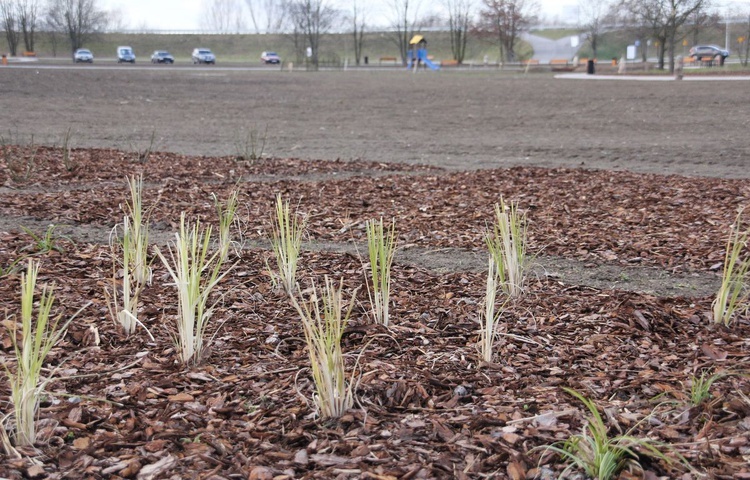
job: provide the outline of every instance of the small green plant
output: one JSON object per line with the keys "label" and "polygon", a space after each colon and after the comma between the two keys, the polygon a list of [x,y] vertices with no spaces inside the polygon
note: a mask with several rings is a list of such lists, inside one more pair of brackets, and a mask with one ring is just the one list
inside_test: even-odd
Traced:
{"label": "small green plant", "polygon": [[395,224],[391,223],[390,229],[385,229],[382,218],[378,221],[372,220],[367,222],[366,227],[368,244],[370,275],[370,280],[368,292],[372,307],[372,313],[376,323],[388,326],[390,322],[389,310],[391,277],[391,269],[396,248],[395,233]]}
{"label": "small green plant", "polygon": [[154,150],[155,143],[156,137],[155,130],[152,130],[150,137],[149,143],[142,149],[137,145],[131,143],[131,149],[137,162],[144,163],[148,162],[149,159]]}
{"label": "small green plant", "polygon": [[2,277],[17,273],[21,270],[19,265],[21,261],[22,261],[24,257],[20,257],[10,263],[7,267],[0,266],[0,277]]}
{"label": "small green plant", "polygon": [[238,192],[235,188],[230,194],[225,203],[220,202],[215,194],[212,194],[219,220],[219,249],[222,262],[227,260],[230,247],[232,243],[230,232],[231,226],[235,223],[238,204]]}
{"label": "small green plant", "polygon": [[510,299],[520,297],[524,287],[524,275],[526,266],[527,238],[526,234],[527,224],[525,215],[519,212],[516,204],[506,205],[502,197],[500,203],[495,205],[495,222],[492,232],[487,235],[486,242],[491,255],[494,260],[500,286]]}
{"label": "small green plant", "polygon": [[[625,469],[634,472],[642,472],[639,454],[644,454],[664,461],[671,465],[672,460],[662,452],[667,446],[647,438],[640,438],[630,435],[633,431],[643,420],[635,425],[623,435],[609,437],[607,428],[594,402],[573,389],[564,388],[565,391],[583,403],[591,414],[580,435],[574,435],[566,440],[541,448],[558,454],[570,464],[564,469],[559,478],[565,478],[574,469],[583,470],[587,476],[601,480],[610,480],[615,478]],[[680,460],[687,465],[687,461],[683,457],[677,454]]]}
{"label": "small green plant", "polygon": [[289,203],[282,200],[281,194],[277,194],[273,232],[271,241],[274,254],[277,262],[279,283],[288,295],[293,296],[296,283],[296,275],[304,230],[304,221],[298,219],[298,215],[292,213]]}
{"label": "small green plant", "polygon": [[63,134],[61,138],[62,148],[62,162],[65,169],[69,172],[73,171],[77,167],[77,163],[72,155],[72,144],[73,132],[70,126]]}
{"label": "small green plant", "polygon": [[341,346],[341,340],[354,304],[350,302],[348,309],[342,317],[343,303],[342,298],[343,280],[338,287],[326,276],[322,298],[319,298],[317,290],[313,283],[308,301],[299,302],[292,296],[292,302],[302,321],[315,388],[314,400],[320,418],[338,418],[353,406],[353,384],[346,379],[344,357]]}
{"label": "small green plant", "polygon": [[714,322],[729,325],[736,313],[747,312],[750,293],[748,286],[750,282],[750,251],[748,251],[748,241],[750,237],[750,227],[744,226],[742,221],[743,209],[741,209],[736,218],[727,241],[726,250],[720,289],[712,304]]}
{"label": "small green plant", "polygon": [[31,230],[23,226],[20,228],[33,239],[33,244],[22,248],[22,250],[32,250],[38,254],[45,254],[55,250],[60,253],[64,253],[64,248],[59,243],[61,239],[67,237],[62,237],[55,234],[56,225],[50,224],[44,234],[38,235]]}
{"label": "small green plant", "polygon": [[202,231],[198,221],[192,227],[186,226],[185,217],[183,212],[180,223],[180,231],[176,235],[176,240],[167,247],[169,252],[169,259],[156,246],[156,252],[171,276],[178,293],[178,309],[176,342],[181,361],[185,364],[198,364],[202,360],[206,346],[204,340],[206,329],[213,314],[215,304],[208,305],[209,296],[217,285],[231,269],[231,267],[221,274],[222,262],[218,251],[210,255],[211,226]]}
{"label": "small green plant", "polygon": [[266,145],[267,140],[268,126],[266,125],[262,131],[256,126],[238,129],[235,135],[234,143],[236,160],[241,161],[254,161],[262,158]]}
{"label": "small green plant", "polygon": [[727,373],[720,373],[709,375],[704,370],[699,377],[693,376],[691,377],[690,386],[690,403],[694,406],[698,406],[711,397],[710,389],[716,381],[727,376]]}
{"label": "small green plant", "polygon": [[59,317],[50,320],[50,314],[54,298],[50,288],[44,287],[38,299],[36,320],[33,319],[34,295],[40,265],[29,258],[26,272],[21,274],[21,322],[20,341],[16,321],[7,321],[10,339],[13,343],[16,363],[15,372],[11,372],[7,365],[5,367],[11,388],[11,399],[14,419],[13,438],[16,446],[32,446],[36,440],[36,420],[41,396],[51,377],[43,378],[42,367],[49,352],[64,335],[68,326],[75,316],[59,326]]}

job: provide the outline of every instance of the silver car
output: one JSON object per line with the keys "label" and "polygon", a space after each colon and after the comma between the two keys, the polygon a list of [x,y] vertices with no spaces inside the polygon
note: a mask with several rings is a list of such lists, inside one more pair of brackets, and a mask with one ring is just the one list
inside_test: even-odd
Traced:
{"label": "silver car", "polygon": [[210,49],[204,48],[197,48],[193,50],[192,57],[193,64],[199,64],[203,63],[208,64],[215,64],[215,56]]}
{"label": "silver car", "polygon": [[93,63],[93,59],[94,59],[93,55],[90,50],[81,48],[75,51],[73,58],[75,63]]}

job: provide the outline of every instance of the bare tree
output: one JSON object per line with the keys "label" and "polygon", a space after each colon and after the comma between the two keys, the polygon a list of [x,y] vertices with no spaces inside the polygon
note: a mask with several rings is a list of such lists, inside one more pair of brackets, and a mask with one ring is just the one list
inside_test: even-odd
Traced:
{"label": "bare tree", "polygon": [[242,6],[238,0],[204,0],[203,10],[207,13],[202,18],[205,27],[214,32],[225,34],[230,33],[236,33],[243,29]]}
{"label": "bare tree", "polygon": [[9,52],[11,56],[16,56],[20,38],[17,3],[15,0],[0,0],[0,20],[2,23],[0,26],[4,31],[8,46]]}
{"label": "bare tree", "polygon": [[586,41],[591,47],[593,59],[598,57],[598,47],[606,22],[613,23],[615,16],[612,2],[607,0],[579,0],[579,29],[586,35]]}
{"label": "bare tree", "polygon": [[393,14],[391,22],[392,34],[392,38],[398,47],[402,63],[406,66],[408,56],[409,42],[414,35],[418,30],[419,26],[418,17],[419,1],[403,0],[388,0]]}
{"label": "bare tree", "polygon": [[107,12],[99,8],[97,0],[49,0],[47,16],[47,24],[55,31],[63,33],[69,40],[72,52],[81,47],[94,35],[98,34],[106,27],[108,20]]}
{"label": "bare tree", "polygon": [[747,67],[750,54],[750,11],[746,11],[739,16],[742,20],[740,24],[741,34],[738,38],[738,47],[737,45],[738,56],[742,65]]}
{"label": "bare tree", "polygon": [[366,22],[366,14],[356,0],[352,0],[352,9],[350,19],[351,23],[354,48],[354,54],[356,65],[359,66],[361,61],[364,43],[364,33],[367,25]]}
{"label": "bare tree", "polygon": [[449,19],[449,30],[453,59],[462,64],[465,57],[469,31],[471,24],[471,20],[472,0],[445,0],[445,6],[448,11]]}
{"label": "bare tree", "polygon": [[536,19],[536,14],[539,6],[532,0],[483,0],[483,8],[480,13],[480,19],[477,32],[480,36],[487,38],[497,43],[499,47],[501,60],[505,62],[512,62],[516,60],[516,54],[515,50],[520,34],[530,26]]}
{"label": "bare tree", "polygon": [[651,35],[658,43],[657,49],[658,63],[658,68],[665,69],[665,57],[668,57],[669,72],[674,73],[676,43],[684,38],[685,34],[683,27],[691,17],[708,6],[708,0],[623,0],[623,5],[635,20],[635,23],[649,29]]}
{"label": "bare tree", "polygon": [[339,12],[324,0],[291,0],[288,11],[292,22],[293,36],[297,52],[303,46],[310,51],[309,66],[314,70],[318,70],[320,57],[320,42],[321,36],[329,32],[339,19]]}
{"label": "bare tree", "polygon": [[285,0],[244,0],[250,16],[250,20],[256,33],[280,33],[285,25],[287,19],[289,2]]}

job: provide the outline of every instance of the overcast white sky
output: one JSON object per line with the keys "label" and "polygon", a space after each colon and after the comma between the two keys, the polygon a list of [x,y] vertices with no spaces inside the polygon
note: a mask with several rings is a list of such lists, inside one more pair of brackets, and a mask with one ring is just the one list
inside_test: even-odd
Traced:
{"label": "overcast white sky", "polygon": [[[124,14],[125,19],[123,23],[126,28],[135,29],[145,28],[159,30],[194,30],[202,28],[201,17],[202,7],[207,0],[100,0],[100,4],[105,10],[117,9]],[[577,6],[577,0],[540,0],[543,14],[547,16],[561,15],[565,6]],[[360,6],[365,6],[372,12],[370,17],[381,18],[382,22],[386,22],[390,12],[388,0],[363,1],[359,0]],[[422,0],[419,13],[426,14],[443,2],[439,0]],[[333,0],[341,9],[348,10],[352,2],[345,0]]]}

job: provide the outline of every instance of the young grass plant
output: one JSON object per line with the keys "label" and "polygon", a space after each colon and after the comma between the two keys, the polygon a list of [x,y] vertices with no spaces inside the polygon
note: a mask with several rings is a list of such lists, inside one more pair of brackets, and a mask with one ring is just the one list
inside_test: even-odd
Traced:
{"label": "young grass plant", "polygon": [[483,314],[480,315],[481,325],[479,352],[482,360],[487,363],[492,363],[494,355],[494,343],[497,337],[497,328],[499,316],[496,312],[495,306],[497,289],[497,274],[495,268],[495,261],[490,254],[488,264],[488,269],[485,300]]}
{"label": "young grass plant", "polygon": [[150,285],[152,280],[152,271],[148,257],[148,220],[144,215],[142,202],[143,184],[143,179],[140,174],[138,177],[129,177],[127,180],[130,192],[130,203],[127,203],[125,209],[127,214],[131,220],[131,236],[129,244],[130,253],[129,256],[129,269],[132,274],[134,280],[139,286]]}
{"label": "young grass plant", "polygon": [[64,133],[61,140],[62,146],[62,162],[65,169],[69,172],[73,171],[77,167],[77,163],[72,155],[72,143],[73,133],[72,128],[69,127]]}
{"label": "young grass plant", "polygon": [[[648,455],[671,464],[672,460],[659,449],[668,447],[647,438],[639,438],[631,435],[632,431],[642,422],[635,425],[623,435],[609,437],[607,428],[594,402],[576,391],[565,387],[565,391],[582,402],[589,411],[590,415],[581,435],[575,435],[568,439],[543,448],[546,451],[552,451],[558,454],[569,463],[561,474],[559,478],[566,478],[572,470],[577,469],[583,470],[587,476],[601,480],[610,480],[616,478],[624,470],[642,473],[642,467],[639,460],[639,454]],[[677,455],[683,463],[687,463],[683,456]]]}
{"label": "young grass plant", "polygon": [[40,265],[29,258],[27,271],[21,275],[21,329],[19,341],[16,321],[10,322],[9,335],[13,343],[16,362],[16,372],[12,372],[5,366],[11,389],[11,399],[14,410],[14,427],[12,436],[16,446],[30,446],[36,442],[36,421],[41,395],[50,378],[42,377],[42,367],[49,352],[64,335],[68,325],[75,316],[59,326],[59,318],[49,319],[54,297],[49,288],[44,287],[38,300],[36,320],[33,319],[34,294]]}
{"label": "young grass plant", "polygon": [[45,254],[54,251],[61,253],[64,253],[64,248],[59,244],[60,238],[68,238],[56,235],[55,230],[56,226],[54,224],[50,224],[44,234],[38,235],[31,230],[23,226],[20,227],[24,232],[31,236],[34,242],[33,244],[22,248],[22,250],[33,250],[38,254]]}
{"label": "young grass plant", "polygon": [[502,197],[500,203],[495,205],[495,222],[493,230],[486,238],[486,242],[491,255],[494,260],[499,283],[504,292],[511,298],[518,298],[523,291],[524,283],[524,275],[526,266],[527,238],[526,234],[527,222],[525,215],[519,212],[516,204],[506,205]]}
{"label": "young grass plant", "polygon": [[750,282],[750,252],[748,248],[748,241],[750,237],[750,227],[743,225],[742,218],[744,209],[739,211],[727,241],[721,285],[716,297],[712,303],[714,323],[721,323],[728,327],[736,313],[746,312],[748,308],[748,301],[750,297],[750,290],[748,286]]}
{"label": "young grass plant", "polygon": [[186,225],[184,212],[181,216],[180,229],[173,244],[168,246],[169,259],[157,247],[156,252],[171,276],[178,291],[178,310],[176,342],[181,361],[185,364],[198,364],[202,360],[206,346],[204,340],[206,329],[212,317],[215,304],[208,305],[209,297],[212,291],[231,269],[221,273],[222,262],[219,250],[210,255],[211,226],[201,231],[199,221],[191,227]]}
{"label": "young grass plant", "polygon": [[314,283],[308,301],[299,302],[292,296],[292,302],[301,318],[305,335],[315,389],[314,401],[320,417],[324,419],[341,417],[353,404],[353,384],[346,380],[344,357],[341,347],[341,340],[354,304],[350,302],[347,312],[342,317],[343,307],[342,294],[343,280],[338,287],[326,275],[325,280],[325,288],[320,299]]}
{"label": "young grass plant", "polygon": [[282,200],[281,194],[277,194],[273,232],[271,242],[277,264],[279,281],[287,294],[293,296],[296,283],[296,275],[304,230],[304,221],[299,220],[297,215],[292,213],[289,203]]}
{"label": "young grass plant", "polygon": [[719,373],[711,375],[707,375],[707,371],[703,371],[699,377],[692,376],[690,386],[690,403],[694,406],[698,406],[711,397],[711,388],[716,381],[730,375],[726,373]]}
{"label": "young grass plant", "polygon": [[390,322],[389,309],[389,303],[391,280],[391,269],[396,248],[395,233],[395,224],[391,223],[390,228],[385,229],[382,217],[379,221],[372,220],[367,222],[366,226],[370,267],[370,288],[368,292],[371,301],[373,317],[376,323],[388,326]]}
{"label": "young grass plant", "polygon": [[238,204],[238,192],[235,188],[230,194],[225,203],[221,203],[215,194],[213,194],[214,203],[217,210],[219,221],[219,249],[222,263],[227,260],[230,247],[232,243],[230,232],[231,226],[235,223]]}

